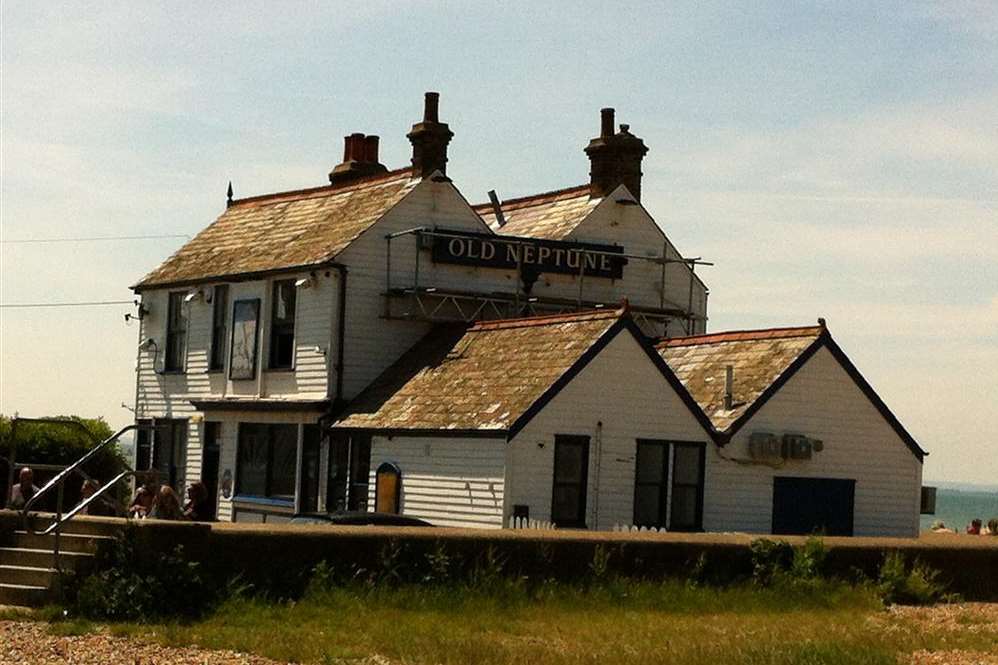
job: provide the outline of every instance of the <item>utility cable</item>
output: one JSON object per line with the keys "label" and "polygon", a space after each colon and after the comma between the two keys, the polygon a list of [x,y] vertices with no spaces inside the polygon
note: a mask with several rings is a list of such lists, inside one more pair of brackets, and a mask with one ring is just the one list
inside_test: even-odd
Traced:
{"label": "utility cable", "polygon": [[65,307],[90,306],[121,305],[125,304],[130,305],[134,305],[134,301],[130,300],[120,300],[116,301],[95,301],[73,302],[45,303],[30,303],[0,304],[0,308],[42,308]]}

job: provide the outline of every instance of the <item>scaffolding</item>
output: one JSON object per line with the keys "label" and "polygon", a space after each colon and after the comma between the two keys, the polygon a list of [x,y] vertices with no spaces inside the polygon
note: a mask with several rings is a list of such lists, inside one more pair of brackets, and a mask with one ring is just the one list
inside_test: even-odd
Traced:
{"label": "scaffolding", "polygon": [[[706,322],[706,315],[695,312],[693,299],[696,266],[712,266],[700,258],[669,258],[668,244],[664,242],[661,256],[645,256],[620,252],[612,252],[578,246],[572,248],[581,255],[577,277],[576,298],[568,298],[532,294],[522,288],[522,246],[535,244],[537,240],[497,235],[496,240],[516,247],[516,288],[513,292],[461,290],[426,283],[425,275],[421,275],[421,252],[430,247],[434,238],[468,238],[465,234],[424,227],[417,227],[386,235],[386,269],[383,318],[395,320],[414,320],[430,322],[466,322],[547,315],[616,307],[620,303],[588,299],[585,292],[587,256],[608,256],[612,258],[650,262],[661,266],[658,307],[653,307],[631,302],[629,309],[636,323],[650,335],[668,335],[670,322],[681,322],[683,335],[695,333],[697,322]],[[411,280],[401,284],[393,283],[393,241],[405,236],[414,236],[416,247]],[[688,267],[689,281],[685,307],[666,298],[667,265],[674,263],[684,264]]]}

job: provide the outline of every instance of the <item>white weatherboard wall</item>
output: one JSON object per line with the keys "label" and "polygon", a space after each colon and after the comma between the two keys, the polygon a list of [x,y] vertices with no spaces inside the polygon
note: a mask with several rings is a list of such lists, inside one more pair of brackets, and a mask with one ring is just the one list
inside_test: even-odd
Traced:
{"label": "white weatherboard wall", "polygon": [[[379,220],[356,239],[336,259],[348,268],[345,342],[344,397],[350,400],[430,330],[431,325],[425,322],[386,319],[384,294],[387,287],[387,235],[419,227],[441,226],[478,232],[488,232],[488,228],[450,184],[425,179]],[[415,267],[415,235],[405,235],[392,240],[392,287],[412,286]],[[420,284],[467,289],[474,278],[467,269],[433,264],[423,255],[420,266]]]}
{"label": "white weatherboard wall", "polygon": [[507,443],[504,438],[454,437],[394,437],[374,436],[372,442],[369,506],[375,507],[376,470],[384,462],[396,463],[402,474],[401,514],[423,519],[439,526],[501,528],[505,493],[504,462]]}
{"label": "white weatherboard wall", "polygon": [[630,333],[625,330],[621,332],[510,441],[507,457],[507,489],[505,515],[510,516],[514,504],[528,504],[531,519],[549,520],[552,496],[554,438],[556,434],[588,435],[590,439],[589,485],[587,495],[587,526],[592,529],[610,529],[617,524],[633,523],[636,440],[642,438],[692,442],[713,446],[709,436]]}
{"label": "white weatherboard wall", "polygon": [[[344,396],[350,400],[431,329],[427,322],[385,319],[384,293],[388,287],[386,235],[420,227],[492,233],[451,184],[424,180],[376,223],[351,243],[336,259],[348,267],[344,383]],[[653,221],[641,207],[615,204],[615,198],[601,203],[570,239],[623,245],[626,252],[659,257],[667,241]],[[422,250],[419,262],[419,285],[463,291],[514,293],[519,279],[515,271],[432,263],[429,249]],[[624,279],[584,278],[583,299],[616,303],[626,296],[635,306],[660,307],[661,265],[633,260],[624,269]],[[416,236],[410,233],[391,240],[392,288],[413,287],[416,277]],[[543,274],[533,289],[536,295],[574,300],[578,295],[577,276]],[[678,263],[667,266],[666,303],[686,307],[689,288],[688,270]],[[706,307],[705,287],[696,279],[694,283],[694,310],[703,315]],[[668,329],[670,335],[686,334],[685,322],[677,322]],[[669,244],[670,256],[679,257],[678,252]],[[395,312],[405,310],[401,303],[394,303]]]}
{"label": "white weatherboard wall", "polygon": [[854,523],[854,534],[858,536],[890,536],[913,537],[918,535],[922,466],[893,429],[842,368],[827,349],[822,348],[762,407],[723,450],[725,457],[748,458],[748,440],[751,432],[798,433],[823,440],[825,448],[808,461],[787,461],[780,470],[762,466],[746,466],[725,461],[708,449],[707,457],[704,523],[705,530],[770,533],[772,525],[773,476],[783,476],[852,479],[856,481]]}
{"label": "white weatherboard wall", "polygon": [[[229,283],[229,301],[227,309],[226,371],[208,372],[208,361],[210,352],[213,305],[198,299],[184,305],[188,326],[185,371],[181,373],[162,373],[166,343],[166,323],[169,291],[189,292],[193,287],[151,290],[142,293],[142,302],[149,312],[141,321],[138,340],[155,339],[158,351],[139,351],[137,370],[136,418],[188,418],[188,441],[185,478],[188,485],[201,479],[202,415],[191,406],[190,399],[234,397],[250,398],[257,397],[308,399],[325,399],[335,373],[330,379],[329,364],[336,352],[335,319],[338,309],[338,272],[319,270],[312,286],[297,292],[295,331],[295,370],[266,370],[268,355],[271,279]],[[258,325],[257,378],[235,381],[228,380],[228,355],[232,332],[231,321],[233,304],[236,300],[260,298],[261,307]],[[295,279],[308,276],[308,273],[290,273],[274,279]],[[255,422],[271,422],[268,414],[257,414]],[[288,414],[283,422],[299,422],[297,414]],[[221,499],[219,519],[227,519],[227,508],[223,511]],[[214,284],[206,282],[202,287],[209,293]],[[224,457],[226,452],[223,447],[220,474],[224,471]],[[226,429],[235,429],[223,427],[223,438],[227,436]],[[244,417],[243,422],[255,421]]]}
{"label": "white weatherboard wall", "polygon": [[[641,205],[617,203],[621,199],[634,200],[622,184],[602,201],[566,238],[572,241],[620,244],[628,254],[652,257],[662,256],[664,250],[669,259],[677,260],[682,258],[681,254],[667,238],[655,221]],[[598,298],[605,301],[626,296],[633,306],[662,307],[662,265],[638,259],[630,259],[624,270],[624,279],[619,284],[603,280],[589,280],[587,291],[591,291],[591,298]],[[685,309],[690,305],[690,269],[682,263],[668,263],[666,267],[664,286],[664,306]],[[706,287],[695,273],[692,278],[692,310],[699,316],[706,316]],[[688,321],[678,320],[670,323],[667,330],[658,332],[672,337],[705,332],[705,321],[694,321],[694,329],[688,329]]]}

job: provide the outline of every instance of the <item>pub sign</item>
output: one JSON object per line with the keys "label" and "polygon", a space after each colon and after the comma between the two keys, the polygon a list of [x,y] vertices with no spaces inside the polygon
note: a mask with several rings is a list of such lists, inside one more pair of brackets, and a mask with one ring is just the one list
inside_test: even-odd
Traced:
{"label": "pub sign", "polygon": [[623,247],[597,244],[507,237],[456,231],[446,231],[432,237],[431,249],[433,262],[505,269],[516,269],[519,264],[523,270],[531,270],[537,273],[579,274],[580,270],[587,276],[615,279],[620,279],[627,260],[623,255]]}

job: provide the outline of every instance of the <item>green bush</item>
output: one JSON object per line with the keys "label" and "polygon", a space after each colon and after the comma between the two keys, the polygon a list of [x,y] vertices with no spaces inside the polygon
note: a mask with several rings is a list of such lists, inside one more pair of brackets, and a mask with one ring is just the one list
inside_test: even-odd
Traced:
{"label": "green bush", "polygon": [[[37,463],[68,465],[75,462],[98,443],[110,437],[113,433],[110,427],[102,418],[90,419],[73,416],[58,416],[57,419],[79,425],[69,424],[21,422],[17,426],[16,441],[12,441],[13,426],[11,418],[0,415],[0,456],[9,459],[14,456],[18,465]],[[112,445],[103,450],[85,464],[83,471],[102,482],[106,482],[126,467],[118,445]],[[82,479],[78,476],[65,484],[65,508],[77,504]],[[7,496],[6,486],[8,470],[5,464],[0,464],[0,490]],[[54,472],[36,472],[36,484],[40,486],[53,476]],[[54,509],[54,499],[46,508]]]}
{"label": "green bush", "polygon": [[878,592],[886,604],[906,604],[923,605],[935,603],[948,598],[944,584],[939,581],[939,571],[931,568],[916,559],[909,567],[904,556],[898,551],[887,553],[879,571],[877,585]]}
{"label": "green bush", "polygon": [[165,617],[197,617],[213,606],[218,596],[217,591],[207,580],[199,563],[185,559],[181,545],[167,554],[145,552],[136,546],[134,527],[128,529],[105,551],[99,557],[94,573],[82,579],[68,594],[70,605],[79,615],[93,619],[140,622]]}
{"label": "green bush", "polygon": [[752,541],[750,551],[752,566],[752,579],[758,586],[769,586],[781,573],[789,568],[794,557],[793,547],[785,541],[776,541],[763,538]]}

